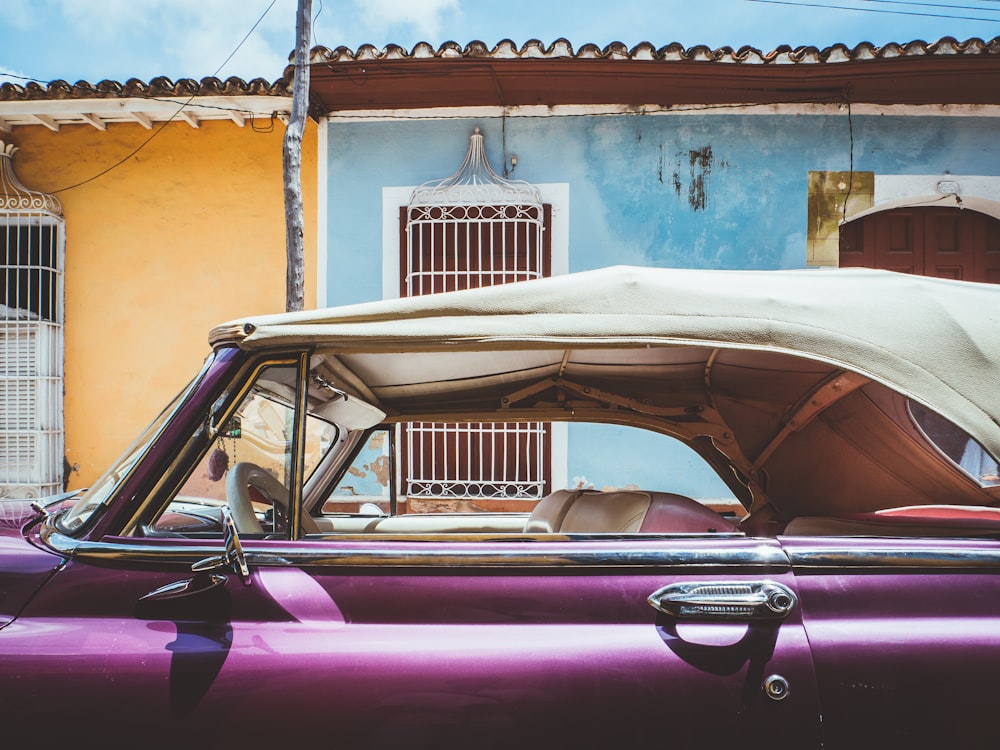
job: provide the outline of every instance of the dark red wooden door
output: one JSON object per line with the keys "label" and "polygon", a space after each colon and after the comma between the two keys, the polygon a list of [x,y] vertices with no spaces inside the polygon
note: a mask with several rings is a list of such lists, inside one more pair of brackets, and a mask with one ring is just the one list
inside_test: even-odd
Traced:
{"label": "dark red wooden door", "polygon": [[842,227],[840,242],[840,267],[870,267],[944,278],[995,283],[1000,283],[1000,220],[978,212],[956,208],[924,207],[911,207],[884,211],[850,222]]}

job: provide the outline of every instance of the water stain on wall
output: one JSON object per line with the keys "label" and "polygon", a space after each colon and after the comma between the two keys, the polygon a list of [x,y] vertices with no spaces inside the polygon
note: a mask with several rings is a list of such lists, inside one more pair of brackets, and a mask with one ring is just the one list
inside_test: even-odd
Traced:
{"label": "water stain on wall", "polygon": [[[687,188],[687,200],[690,208],[695,211],[705,211],[708,199],[708,180],[714,164],[714,157],[711,145],[694,150],[677,153],[677,169],[673,171],[671,178],[672,188],[678,197],[682,196],[684,188],[684,182],[681,176],[683,162],[687,160],[689,181]],[[663,161],[661,152],[661,160],[659,174],[660,183],[663,183]]]}
{"label": "water stain on wall", "polygon": [[713,155],[711,146],[705,146],[697,150],[689,151],[690,176],[691,180],[688,189],[688,201],[691,208],[696,211],[705,209],[707,201],[706,181],[712,170]]}

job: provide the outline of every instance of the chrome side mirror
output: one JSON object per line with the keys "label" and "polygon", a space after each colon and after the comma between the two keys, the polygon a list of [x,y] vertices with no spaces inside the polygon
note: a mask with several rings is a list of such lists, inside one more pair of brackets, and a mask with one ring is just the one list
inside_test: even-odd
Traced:
{"label": "chrome side mirror", "polygon": [[234,572],[240,575],[244,585],[250,585],[250,571],[234,521],[228,508],[222,508],[223,535],[225,544],[225,549],[223,555],[217,555],[195,562],[192,566],[192,571],[196,573],[213,570],[224,567],[231,567]]}

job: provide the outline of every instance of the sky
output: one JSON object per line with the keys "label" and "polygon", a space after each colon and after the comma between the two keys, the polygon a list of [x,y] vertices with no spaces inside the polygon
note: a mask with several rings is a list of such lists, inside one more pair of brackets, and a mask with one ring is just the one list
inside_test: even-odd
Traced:
{"label": "sky", "polygon": [[[879,46],[890,42],[935,41],[949,35],[959,40],[1000,38],[1000,0],[675,0],[313,0],[313,44],[331,48],[395,44],[409,50],[423,40],[436,48],[446,41],[495,43],[508,38],[519,46],[534,38],[547,44],[564,37],[577,49],[588,42],[602,47],[617,41],[631,47],[646,40],[658,48],[676,42],[688,48],[696,45],[741,47],[747,45],[766,52],[783,45],[827,47],[840,42],[850,47],[866,41]],[[297,0],[0,0],[0,82],[63,81],[139,80],[220,77],[279,79],[294,48]]]}

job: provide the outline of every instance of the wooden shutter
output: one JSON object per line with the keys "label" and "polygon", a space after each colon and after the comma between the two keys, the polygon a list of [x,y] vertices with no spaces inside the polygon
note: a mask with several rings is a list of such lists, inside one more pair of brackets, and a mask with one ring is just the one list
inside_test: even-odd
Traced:
{"label": "wooden shutter", "polygon": [[955,208],[913,207],[889,210],[864,217],[842,227],[840,245],[840,266],[845,267],[868,267],[951,279],[1000,283],[1000,220],[974,211]]}

